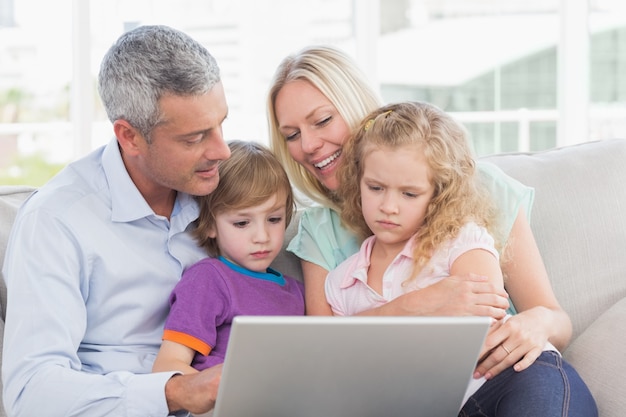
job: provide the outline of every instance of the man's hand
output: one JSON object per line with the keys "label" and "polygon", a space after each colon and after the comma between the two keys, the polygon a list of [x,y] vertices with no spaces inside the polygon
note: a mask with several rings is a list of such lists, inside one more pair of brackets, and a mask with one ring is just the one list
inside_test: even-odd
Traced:
{"label": "man's hand", "polygon": [[201,414],[209,411],[214,408],[221,376],[223,364],[220,364],[196,373],[181,375],[182,374],[175,375],[165,384],[165,393],[169,411],[172,413],[183,410],[196,414]]}

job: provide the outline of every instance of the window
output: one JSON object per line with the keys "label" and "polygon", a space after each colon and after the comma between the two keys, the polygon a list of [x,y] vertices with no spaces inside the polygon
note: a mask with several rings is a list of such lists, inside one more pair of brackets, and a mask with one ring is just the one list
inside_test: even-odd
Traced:
{"label": "window", "polygon": [[[58,168],[109,140],[113,134],[97,96],[96,79],[99,63],[106,50],[123,31],[141,24],[166,24],[184,30],[206,45],[220,63],[230,112],[224,127],[226,137],[256,140],[266,143],[265,96],[274,69],[285,55],[314,42],[336,45],[354,56],[381,92],[385,101],[420,100],[432,102],[450,112],[467,127],[478,155],[504,151],[537,150],[578,142],[626,136],[626,12],[620,0],[421,0],[183,0],[174,3],[166,0],[123,1],[119,0],[0,0],[0,183],[43,183]],[[34,177],[26,172],[30,170],[38,171]]]}

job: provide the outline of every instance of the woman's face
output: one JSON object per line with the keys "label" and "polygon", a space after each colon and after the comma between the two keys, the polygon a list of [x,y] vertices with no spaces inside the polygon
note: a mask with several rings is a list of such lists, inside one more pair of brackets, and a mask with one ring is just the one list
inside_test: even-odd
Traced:
{"label": "woman's face", "polygon": [[286,140],[288,150],[292,158],[310,172],[329,190],[337,190],[338,184],[336,174],[341,158],[343,144],[350,134],[350,129],[333,104],[318,89],[308,82],[303,80],[295,80],[284,85],[277,95],[275,101],[275,112],[280,131]]}

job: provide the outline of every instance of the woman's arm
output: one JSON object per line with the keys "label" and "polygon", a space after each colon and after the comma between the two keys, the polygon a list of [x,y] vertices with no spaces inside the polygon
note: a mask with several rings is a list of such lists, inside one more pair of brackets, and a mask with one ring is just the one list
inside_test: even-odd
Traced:
{"label": "woman's arm", "polygon": [[[485,275],[468,274],[463,276],[452,276],[428,287],[418,291],[413,291],[398,297],[382,306],[361,313],[358,315],[399,316],[466,316],[471,315],[492,317],[498,319],[504,317],[509,306],[507,294],[501,286],[489,281]],[[332,315],[332,310],[326,299],[324,285],[328,271],[320,266],[306,261],[301,261],[305,288],[306,315]]]}
{"label": "woman's arm", "polygon": [[515,370],[520,371],[531,365],[541,353],[548,341],[559,349],[564,349],[569,342],[572,332],[571,320],[556,299],[534,237],[524,211],[520,210],[512,229],[507,245],[505,257],[508,261],[502,266],[505,277],[505,286],[518,312],[487,337],[486,346],[492,348],[504,343],[510,353],[505,355],[501,349],[494,350],[477,368],[477,375],[484,375],[489,379],[513,364]]}
{"label": "woman's arm", "polygon": [[301,261],[305,291],[305,309],[306,315],[331,316],[333,315],[331,307],[326,300],[325,291],[325,282],[328,271],[320,266],[313,263],[302,260]]}

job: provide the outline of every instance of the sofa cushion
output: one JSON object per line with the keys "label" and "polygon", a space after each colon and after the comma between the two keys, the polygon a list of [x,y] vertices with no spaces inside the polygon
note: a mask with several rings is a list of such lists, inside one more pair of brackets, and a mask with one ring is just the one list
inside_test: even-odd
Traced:
{"label": "sofa cushion", "polygon": [[618,139],[596,142],[592,142],[536,153],[517,153],[496,155],[484,158],[498,165],[506,172],[523,183],[535,188],[536,195],[531,218],[531,225],[558,300],[571,317],[574,328],[574,338],[583,331],[609,307],[626,296],[626,264],[624,257],[626,242],[626,140]]}
{"label": "sofa cushion", "polygon": [[626,333],[623,326],[626,321],[626,298],[623,298],[610,308],[590,325],[578,338],[574,340],[563,355],[578,371],[589,387],[597,402],[600,416],[623,415],[624,390],[624,382],[626,375]]}

